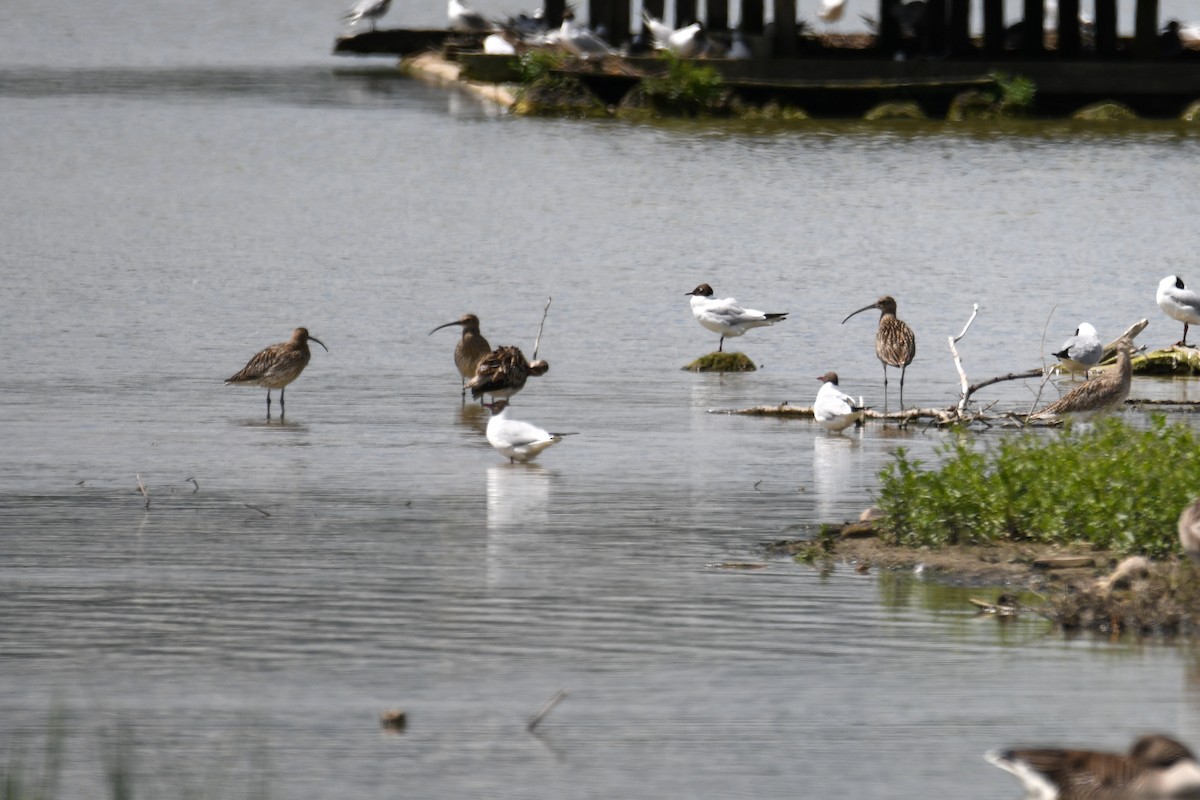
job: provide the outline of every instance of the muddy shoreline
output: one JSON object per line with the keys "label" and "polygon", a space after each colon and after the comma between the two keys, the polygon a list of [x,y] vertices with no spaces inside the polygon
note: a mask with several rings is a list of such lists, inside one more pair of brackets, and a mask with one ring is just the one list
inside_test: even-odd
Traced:
{"label": "muddy shoreline", "polygon": [[[1120,558],[1116,553],[1089,548],[1012,542],[984,545],[911,548],[889,544],[880,539],[870,521],[825,528],[815,539],[781,540],[765,545],[769,555],[791,557],[817,566],[840,562],[862,572],[877,570],[910,571],[949,585],[978,587],[991,612],[1006,615],[1029,613],[1047,618],[1064,631],[1091,631],[1113,637],[1124,634],[1161,637],[1200,636],[1200,569],[1189,561],[1172,558],[1154,562],[1139,556]],[[1034,604],[1021,604],[1013,592],[1032,592],[1040,599]]]}

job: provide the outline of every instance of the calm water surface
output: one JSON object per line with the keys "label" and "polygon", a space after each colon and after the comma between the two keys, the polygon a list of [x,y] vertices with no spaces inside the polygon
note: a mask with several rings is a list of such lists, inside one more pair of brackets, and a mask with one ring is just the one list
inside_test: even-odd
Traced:
{"label": "calm water surface", "polygon": [[[1188,646],[1066,639],[1032,618],[1004,626],[974,618],[963,591],[906,576],[828,572],[765,556],[761,544],[853,516],[872,499],[878,471],[898,445],[932,459],[944,434],[878,428],[832,438],[803,423],[708,413],[766,403],[810,404],[821,372],[836,368],[847,390],[882,405],[871,315],[840,319],[885,292],[895,295],[921,346],[905,384],[908,403],[949,405],[958,381],[944,341],[982,308],[960,350],[972,380],[1035,365],[1084,319],[1110,338],[1141,316],[1152,321],[1142,341],[1157,345],[1179,338],[1152,300],[1164,274],[1193,276],[1200,139],[1182,127],[1137,125],[1113,135],[1061,128],[999,130],[679,127],[509,119],[467,97],[298,51],[292,32],[337,13],[311,7],[280,18],[276,47],[243,62],[231,55],[254,24],[220,35],[211,17],[196,21],[192,50],[141,48],[110,35],[88,59],[67,49],[48,20],[41,62],[16,43],[0,66],[5,146],[0,148],[4,363],[0,402],[0,742],[32,762],[55,708],[69,719],[62,796],[90,798],[101,792],[106,746],[128,742],[143,796],[256,796],[384,798],[1016,797],[1016,783],[979,757],[1003,743],[1065,741],[1121,749],[1138,732],[1163,729],[1200,744],[1196,659]],[[539,352],[553,367],[515,400],[519,417],[579,433],[529,465],[508,465],[485,444],[481,410],[459,404],[452,331],[429,329],[474,310],[491,342],[532,347],[547,296],[554,296]],[[690,316],[684,294],[700,282],[791,319],[732,342],[762,366],[750,376],[697,376],[678,369],[716,343]],[[265,421],[262,392],[221,386],[254,352],[303,324],[327,344],[293,387],[286,424]],[[1134,395],[1196,399],[1193,381],[1137,381]],[[523,724],[557,687],[572,693],[531,736]],[[381,734],[376,714],[394,706],[410,712],[407,734]],[[1005,384],[990,398],[1010,408],[1030,403],[1037,387]],[[131,21],[85,14],[103,32]],[[767,564],[757,571],[720,568],[729,561]],[[144,23],[176,37],[187,24]]]}

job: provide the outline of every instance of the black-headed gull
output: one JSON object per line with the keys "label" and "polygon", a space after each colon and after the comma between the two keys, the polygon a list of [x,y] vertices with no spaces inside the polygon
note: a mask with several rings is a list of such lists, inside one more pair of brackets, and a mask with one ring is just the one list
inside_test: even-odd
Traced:
{"label": "black-headed gull", "polygon": [[650,32],[656,48],[668,51],[682,58],[695,58],[703,52],[707,38],[702,23],[696,22],[674,30],[644,10],[643,19]]}
{"label": "black-headed gull", "polygon": [[837,373],[830,371],[818,378],[822,383],[813,405],[814,419],[827,430],[835,432],[841,431],[865,417],[865,410],[861,398],[857,399],[843,393],[838,386],[839,380]]}
{"label": "black-headed gull", "polygon": [[279,389],[280,419],[284,417],[284,389],[301,374],[311,359],[311,354],[307,341],[313,341],[328,349],[319,339],[310,335],[306,327],[295,328],[290,341],[272,345],[255,354],[242,370],[224,381],[225,385],[257,386],[267,388],[267,416],[269,420],[271,402],[270,393],[272,389]]}
{"label": "black-headed gull", "polygon": [[392,0],[359,0],[343,17],[349,25],[353,25],[363,19],[370,19],[372,32],[376,29],[376,21],[387,13]]}
{"label": "black-headed gull", "polygon": [[910,327],[896,317],[897,305],[896,300],[890,296],[883,296],[875,302],[851,313],[843,320],[842,324],[858,313],[872,309],[878,309],[881,313],[875,341],[876,354],[883,367],[884,376],[885,414],[887,410],[887,367],[891,366],[901,369],[900,386],[900,403],[903,410],[903,393],[905,370],[915,357],[916,349],[915,336]]}
{"label": "black-headed gull", "polygon": [[1059,351],[1051,354],[1060,360],[1062,368],[1072,374],[1083,373],[1086,378],[1090,369],[1098,364],[1103,354],[1103,345],[1095,328],[1087,322],[1081,322],[1074,335],[1065,341]]}
{"label": "black-headed gull", "polygon": [[723,351],[723,338],[740,336],[750,329],[771,325],[786,318],[788,312],[770,313],[740,307],[734,298],[717,299],[713,297],[713,290],[707,283],[703,283],[690,292],[684,294],[691,296],[690,304],[693,315],[702,326],[721,335],[718,351]]}
{"label": "black-headed gull", "polygon": [[540,452],[562,440],[566,434],[550,433],[530,423],[508,418],[508,402],[502,398],[485,405],[492,410],[492,416],[489,420],[486,435],[489,443],[512,462],[528,462],[535,458]]}
{"label": "black-headed gull", "polygon": [[1200,324],[1200,293],[1186,288],[1183,279],[1174,275],[1163,278],[1158,287],[1156,295],[1157,304],[1171,318],[1184,323],[1183,337],[1177,344],[1187,346],[1186,338],[1189,325]]}

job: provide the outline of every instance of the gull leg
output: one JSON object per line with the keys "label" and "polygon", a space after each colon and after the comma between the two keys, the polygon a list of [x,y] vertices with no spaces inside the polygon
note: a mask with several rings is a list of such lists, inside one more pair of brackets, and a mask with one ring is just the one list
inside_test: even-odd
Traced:
{"label": "gull leg", "polygon": [[[719,343],[719,347],[718,350],[719,352],[723,352],[723,341],[725,337],[721,336]],[[1186,328],[1185,330],[1185,339],[1186,337]]]}

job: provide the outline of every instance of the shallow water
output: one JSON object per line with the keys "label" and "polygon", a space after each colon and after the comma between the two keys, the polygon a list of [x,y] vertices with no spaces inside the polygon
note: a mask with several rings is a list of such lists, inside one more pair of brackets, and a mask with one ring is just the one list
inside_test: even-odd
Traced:
{"label": "shallow water", "polygon": [[[69,718],[63,796],[92,798],[103,781],[103,742],[129,741],[144,795],[175,796],[194,786],[251,796],[258,771],[273,797],[416,797],[1016,797],[1015,783],[979,758],[991,746],[1058,741],[1123,749],[1137,732],[1160,729],[1200,743],[1192,648],[1064,638],[1037,620],[976,620],[963,591],[908,576],[829,572],[765,556],[761,544],[851,517],[871,501],[878,471],[898,445],[931,459],[944,433],[876,427],[831,438],[810,423],[709,413],[765,403],[811,404],[820,373],[836,368],[847,391],[883,405],[872,314],[840,319],[883,293],[895,294],[920,346],[904,385],[907,404],[950,405],[959,382],[945,342],[980,304],[980,315],[959,347],[972,380],[1035,365],[1085,318],[1110,339],[1141,316],[1152,320],[1141,341],[1161,345],[1180,335],[1153,304],[1154,286],[1167,273],[1191,274],[1199,139],[1182,127],[1144,124],[1112,133],[1051,129],[660,126],[510,119],[466,96],[338,62],[294,58],[294,42],[243,68],[223,57],[195,67],[169,47],[123,66],[116,46],[85,68],[55,50],[38,65],[13,56],[0,74],[6,145],[0,149],[4,367],[0,390],[0,740],[32,759],[56,707]],[[577,433],[530,465],[508,465],[485,444],[481,409],[459,403],[452,330],[428,330],[473,310],[491,341],[532,348],[547,296],[553,296],[539,351],[552,367],[515,399],[514,416]],[[684,294],[700,282],[791,319],[731,342],[762,366],[747,376],[692,375],[679,367],[716,343],[691,319]],[[263,392],[221,386],[252,354],[302,324],[327,343],[289,393],[286,423],[264,420]],[[1136,381],[1134,396],[1196,398],[1195,381]],[[987,398],[1015,408],[1031,402],[1037,385],[1005,384]],[[530,736],[523,723],[560,686],[572,693]],[[404,735],[381,734],[375,717],[390,706],[410,712]]]}

